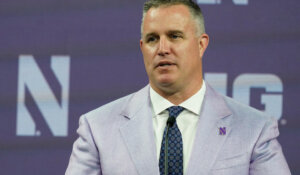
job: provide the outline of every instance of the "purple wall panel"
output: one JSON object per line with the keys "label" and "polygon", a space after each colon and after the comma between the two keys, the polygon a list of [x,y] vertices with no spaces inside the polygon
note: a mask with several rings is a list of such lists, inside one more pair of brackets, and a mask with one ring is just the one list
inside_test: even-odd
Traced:
{"label": "purple wall panel", "polygon": [[[61,1],[55,0],[16,0],[0,2],[0,148],[0,174],[16,175],[21,173],[31,175],[38,174],[64,174],[71,151],[72,144],[77,136],[76,131],[80,115],[110,101],[138,90],[147,84],[147,79],[139,46],[141,13],[143,1],[126,1],[78,0],[74,1],[68,0]],[[300,47],[300,26],[299,1],[257,1],[249,0],[247,5],[237,5],[230,1],[223,0],[221,4],[207,5],[201,4],[206,20],[206,29],[211,38],[209,47],[203,60],[203,65],[205,73],[223,73],[227,75],[227,95],[232,96],[233,92],[233,82],[242,74],[269,74],[276,75],[282,81],[283,91],[279,93],[282,97],[282,117],[278,120],[281,134],[279,140],[283,147],[284,152],[293,174],[300,174],[299,164],[300,130],[300,109],[298,104],[300,85],[300,60],[298,52]],[[42,127],[39,134],[23,136],[17,133],[18,88],[23,85],[17,82],[24,75],[19,75],[20,67],[20,55],[32,55],[49,87],[59,103],[62,99],[61,95],[63,86],[50,66],[52,56],[61,55],[70,57],[68,112],[67,128],[68,132],[66,136],[53,136],[51,128],[47,123],[42,111],[38,105],[40,101],[33,96],[35,92],[31,89],[25,92],[26,107],[32,117],[37,116],[35,123],[37,128]],[[263,110],[265,106],[261,102],[261,96],[267,92],[263,89],[252,89],[250,105]],[[41,83],[36,81],[35,86]]]}

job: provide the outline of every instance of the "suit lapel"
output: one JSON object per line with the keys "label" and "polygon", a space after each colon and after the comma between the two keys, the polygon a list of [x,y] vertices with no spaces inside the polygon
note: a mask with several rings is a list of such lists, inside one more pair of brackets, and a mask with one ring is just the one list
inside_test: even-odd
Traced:
{"label": "suit lapel", "polygon": [[[226,117],[231,115],[231,113],[224,101],[222,96],[218,95],[207,83],[207,87],[201,110],[200,117],[197,125],[197,129],[190,160],[189,159],[189,163],[186,174],[191,175],[197,174],[200,175],[204,175],[208,174],[217,156],[219,151],[230,132],[231,128],[230,127],[231,117]],[[222,135],[219,130],[220,127],[226,128],[226,133]]]}
{"label": "suit lapel", "polygon": [[151,104],[149,96],[149,86],[147,86],[141,90],[133,95],[124,109],[121,115],[129,119],[124,126],[120,127],[120,131],[124,141],[125,142],[132,160],[136,167],[138,174],[148,175],[154,175],[159,174],[158,161],[157,163],[155,141],[153,129],[152,118],[153,113],[151,108]]}
{"label": "suit lapel", "polygon": [[[186,174],[191,175],[197,174],[202,175],[208,174],[220,150],[231,130],[231,113],[224,101],[223,97],[218,94],[206,83],[207,87],[201,111],[199,120],[197,125],[197,129],[193,147]],[[149,94],[149,86],[146,87],[134,94],[120,114],[129,119],[120,129],[121,134],[130,154],[132,160],[136,167],[138,174],[148,175],[159,175],[158,162],[156,156],[156,148],[152,120],[153,113],[151,108],[151,104]],[[226,128],[226,134],[222,135],[219,134],[219,127]]]}

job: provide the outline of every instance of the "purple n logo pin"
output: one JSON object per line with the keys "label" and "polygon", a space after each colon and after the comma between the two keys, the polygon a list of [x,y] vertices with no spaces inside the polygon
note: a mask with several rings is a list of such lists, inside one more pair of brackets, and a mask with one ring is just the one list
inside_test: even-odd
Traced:
{"label": "purple n logo pin", "polygon": [[226,127],[219,127],[219,135],[226,135]]}

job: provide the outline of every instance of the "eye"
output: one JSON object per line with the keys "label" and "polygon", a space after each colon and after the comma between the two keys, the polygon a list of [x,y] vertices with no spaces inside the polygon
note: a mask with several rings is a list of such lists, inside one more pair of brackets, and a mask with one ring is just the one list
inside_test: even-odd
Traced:
{"label": "eye", "polygon": [[169,37],[170,38],[174,40],[181,38],[183,37],[179,34],[173,33],[174,34],[170,34]]}
{"label": "eye", "polygon": [[175,39],[179,38],[179,36],[175,34],[171,34],[170,38]]}
{"label": "eye", "polygon": [[147,43],[154,42],[158,39],[157,38],[153,36],[151,36],[147,38],[146,41]]}

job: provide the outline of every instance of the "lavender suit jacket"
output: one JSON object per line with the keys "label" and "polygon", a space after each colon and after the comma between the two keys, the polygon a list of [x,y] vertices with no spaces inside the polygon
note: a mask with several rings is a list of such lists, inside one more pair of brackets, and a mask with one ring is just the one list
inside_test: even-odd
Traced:
{"label": "lavender suit jacket", "polygon": [[[183,174],[192,175],[286,175],[291,174],[279,144],[276,139],[279,134],[277,125],[277,121],[254,109],[238,103],[231,99],[220,95],[207,84],[207,88],[198,122],[195,139],[187,171]],[[100,107],[80,117],[80,125],[78,130],[79,138],[75,141],[69,164],[65,175],[159,175],[158,161],[156,157],[156,150],[152,119],[153,114],[149,94],[149,85],[139,91]],[[220,128],[224,130],[220,133]]]}

